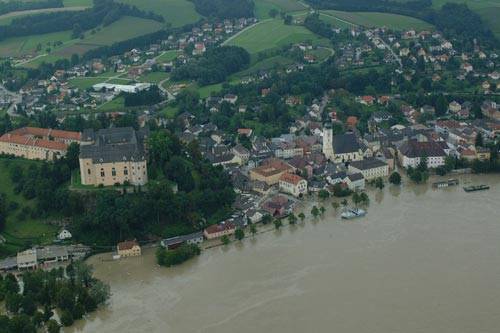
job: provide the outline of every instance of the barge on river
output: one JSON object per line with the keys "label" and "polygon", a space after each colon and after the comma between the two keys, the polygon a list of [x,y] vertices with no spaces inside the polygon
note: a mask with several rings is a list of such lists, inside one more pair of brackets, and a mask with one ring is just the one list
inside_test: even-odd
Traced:
{"label": "barge on river", "polygon": [[444,188],[452,186],[455,186],[459,184],[459,180],[457,179],[448,179],[447,181],[443,181],[435,182],[431,185],[435,188]]}
{"label": "barge on river", "polygon": [[366,211],[362,209],[358,208],[353,208],[355,209],[347,209],[341,214],[341,218],[344,219],[352,219],[365,216],[366,215]]}
{"label": "barge on river", "polygon": [[484,185],[473,185],[465,187],[464,186],[464,191],[467,192],[472,192],[485,190],[489,190],[490,188],[490,186],[486,185],[482,184]]}

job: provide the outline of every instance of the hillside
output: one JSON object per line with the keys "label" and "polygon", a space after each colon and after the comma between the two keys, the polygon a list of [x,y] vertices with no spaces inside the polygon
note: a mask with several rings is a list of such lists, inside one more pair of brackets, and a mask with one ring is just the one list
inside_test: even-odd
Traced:
{"label": "hillside", "polygon": [[172,24],[172,26],[177,27],[190,23],[196,22],[201,17],[196,11],[192,2],[185,0],[118,0],[121,2],[138,7],[140,9],[146,11],[151,11],[164,17],[166,22]]}

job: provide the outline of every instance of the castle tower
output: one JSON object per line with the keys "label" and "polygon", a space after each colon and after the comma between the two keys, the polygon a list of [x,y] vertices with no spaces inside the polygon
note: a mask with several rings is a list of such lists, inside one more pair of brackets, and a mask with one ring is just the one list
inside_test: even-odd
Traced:
{"label": "castle tower", "polygon": [[332,127],[330,123],[328,123],[324,125],[323,134],[323,144],[322,151],[326,158],[330,160],[333,160],[334,156],[333,147],[333,132]]}

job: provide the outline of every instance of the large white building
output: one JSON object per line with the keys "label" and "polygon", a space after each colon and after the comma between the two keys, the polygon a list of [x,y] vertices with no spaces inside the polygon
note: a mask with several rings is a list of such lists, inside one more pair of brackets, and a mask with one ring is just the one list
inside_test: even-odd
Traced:
{"label": "large white building", "polygon": [[130,127],[118,128],[102,129],[97,132],[90,130],[84,131],[83,137],[83,141],[80,147],[80,154],[79,158],[81,182],[84,185],[97,185],[109,186],[127,183],[137,186],[146,184],[148,180],[147,167],[147,159],[145,146],[148,135],[148,131],[144,129],[137,131]]}
{"label": "large white building", "polygon": [[130,85],[113,84],[109,83],[99,83],[92,86],[92,87],[94,91],[101,91],[102,89],[109,90],[113,90],[117,92],[131,93],[135,93],[148,89],[151,85],[148,83],[137,83]]}
{"label": "large white building", "polygon": [[299,176],[295,174],[288,173],[284,173],[279,180],[279,188],[281,192],[287,193],[292,195],[298,197],[307,193],[308,185],[306,180]]}
{"label": "large white building", "polygon": [[400,147],[398,151],[398,157],[400,165],[405,168],[411,167],[416,168],[420,163],[422,158],[427,158],[427,168],[436,168],[445,164],[446,153],[441,144],[433,141],[420,142],[416,140],[409,140]]}
{"label": "large white building", "polygon": [[353,173],[361,173],[366,180],[370,180],[381,177],[387,177],[389,174],[389,168],[388,164],[376,158],[372,157],[358,161],[354,161],[350,163],[349,167],[349,171]]}

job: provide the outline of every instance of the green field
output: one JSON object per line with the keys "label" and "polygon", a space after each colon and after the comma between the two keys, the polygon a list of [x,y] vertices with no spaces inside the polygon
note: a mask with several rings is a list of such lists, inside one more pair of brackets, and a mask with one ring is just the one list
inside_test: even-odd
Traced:
{"label": "green field", "polygon": [[299,11],[307,8],[295,0],[255,0],[255,13],[256,17],[263,19],[265,18],[269,18],[269,12],[271,9],[275,9],[279,12],[283,11],[286,12],[290,12]]}
{"label": "green field", "polygon": [[0,57],[20,56],[26,54],[32,54],[36,53],[36,48],[38,44],[42,45],[41,53],[45,53],[45,49],[51,44],[58,41],[63,42],[68,42],[71,38],[71,31],[64,31],[62,32],[58,32],[39,35],[26,36],[22,37],[11,38],[4,40],[0,42]]}
{"label": "green field", "polygon": [[177,50],[170,50],[163,53],[163,54],[156,58],[156,61],[159,63],[172,61],[177,58],[177,56],[182,52],[180,52]]}
{"label": "green field", "polygon": [[[0,42],[0,57],[27,54],[35,54],[37,44],[41,43],[43,47],[39,54],[45,54],[47,42],[62,41],[63,45],[51,49],[51,52],[47,56],[40,57],[25,65],[28,67],[35,67],[44,62],[53,62],[61,58],[68,58],[73,54],[82,54],[89,50],[100,46],[109,45],[121,41],[156,31],[162,28],[162,24],[156,21],[133,17],[126,16],[113,23],[106,27],[100,29],[94,33],[86,32],[84,39],[71,39],[71,32],[67,31],[49,34],[15,38],[10,39]],[[129,27],[135,27],[131,30]]]}
{"label": "green field", "polygon": [[120,0],[120,2],[126,3],[132,5],[134,5],[140,9],[146,11],[151,11],[164,17],[166,22],[172,24],[172,26],[176,27],[195,22],[202,17],[195,11],[194,4],[186,0]]}
{"label": "green field", "polygon": [[37,162],[20,159],[10,160],[0,159],[0,192],[5,194],[8,202],[15,202],[19,205],[15,211],[11,211],[8,216],[5,228],[2,234],[7,240],[7,245],[0,245],[0,255],[12,254],[22,249],[30,244],[41,242],[49,242],[54,239],[54,235],[58,228],[50,226],[39,221],[28,218],[21,222],[17,217],[17,215],[23,207],[33,207],[34,203],[25,199],[20,195],[14,193],[13,189],[14,187],[10,178],[9,169],[11,166],[18,167],[26,167],[31,164]]}
{"label": "green field", "polygon": [[150,72],[143,75],[139,78],[139,82],[140,81],[148,83],[155,83],[157,84],[166,79],[169,77],[169,74],[165,72]]}
{"label": "green field", "polygon": [[306,41],[328,43],[326,40],[321,38],[302,26],[285,25],[281,19],[270,20],[264,21],[245,31],[230,41],[227,45],[233,45],[242,47],[252,54],[290,44]]}
{"label": "green field", "polygon": [[324,19],[328,14],[332,19],[344,24],[350,23],[367,27],[385,27],[397,30],[411,29],[422,30],[429,30],[433,28],[433,26],[426,22],[412,17],[394,14],[373,12],[346,12],[329,10],[323,12],[322,19]]}

